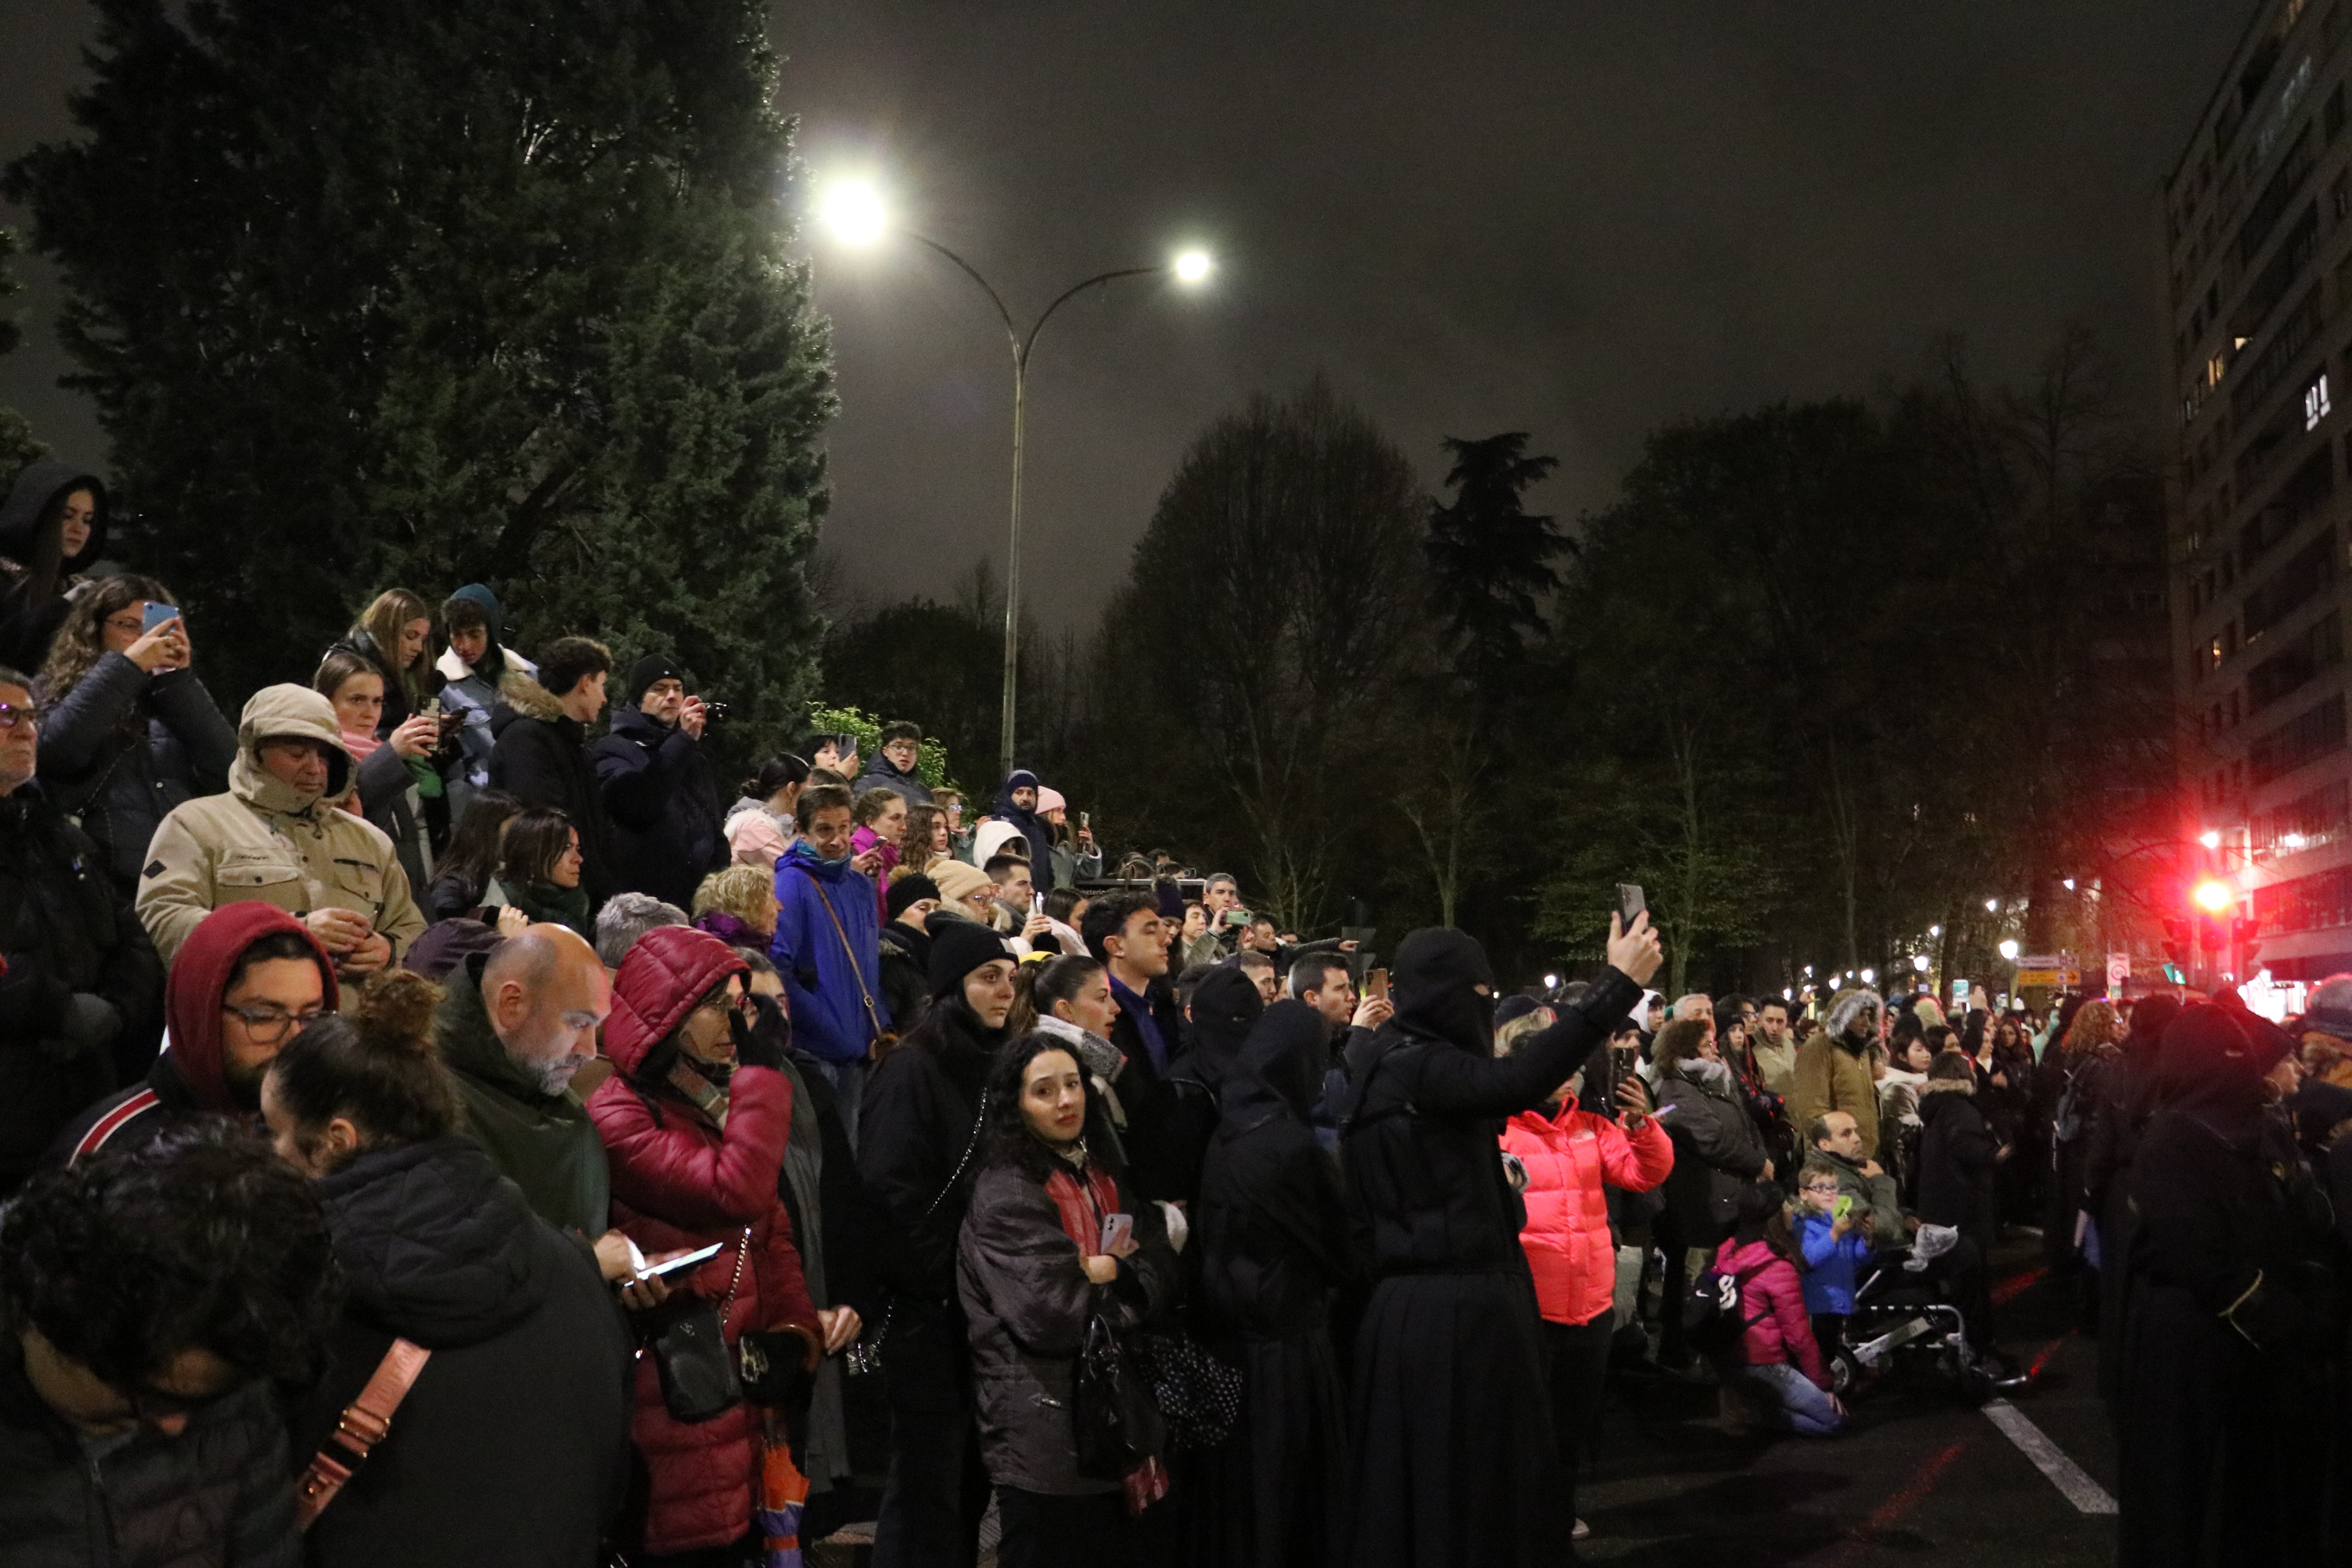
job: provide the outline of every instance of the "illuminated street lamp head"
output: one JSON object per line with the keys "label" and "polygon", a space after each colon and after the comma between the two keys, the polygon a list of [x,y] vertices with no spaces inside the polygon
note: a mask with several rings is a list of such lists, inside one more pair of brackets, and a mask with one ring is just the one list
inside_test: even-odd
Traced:
{"label": "illuminated street lamp head", "polygon": [[1912,962],[1915,972],[1923,973],[1927,972],[1931,965],[1931,962],[1927,954],[1914,954]]}
{"label": "illuminated street lamp head", "polygon": [[1177,280],[1187,285],[1196,285],[1204,281],[1213,269],[1213,259],[1205,250],[1189,249],[1178,254],[1170,265]]}
{"label": "illuminated street lamp head", "polygon": [[819,221],[838,242],[854,247],[866,247],[878,242],[889,229],[888,209],[879,191],[868,182],[845,179],[826,186],[821,194],[814,211]]}
{"label": "illuminated street lamp head", "polygon": [[2219,831],[2210,829],[2200,834],[2199,841],[2202,847],[2210,850],[2219,849],[2221,840],[2221,836]]}
{"label": "illuminated street lamp head", "polygon": [[2219,880],[2208,879],[2197,885],[2192,895],[2195,904],[2210,913],[2218,913],[2226,909],[2235,900],[2230,888]]}
{"label": "illuminated street lamp head", "polygon": [[1999,944],[1998,951],[2005,961],[2014,963],[2018,957],[2021,950],[2018,942],[2014,940],[2005,940]]}

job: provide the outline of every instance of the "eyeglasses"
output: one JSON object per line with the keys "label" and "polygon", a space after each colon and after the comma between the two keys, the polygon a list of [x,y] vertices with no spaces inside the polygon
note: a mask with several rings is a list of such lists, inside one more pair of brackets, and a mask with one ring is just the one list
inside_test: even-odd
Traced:
{"label": "eyeglasses", "polygon": [[36,710],[0,702],[0,732],[13,731],[20,723],[37,730],[39,721]]}
{"label": "eyeglasses", "polygon": [[332,1014],[332,1009],[317,1008],[296,1015],[276,1007],[244,1007],[223,1003],[223,1013],[238,1017],[250,1038],[257,1044],[276,1044],[287,1037],[289,1032],[298,1034]]}
{"label": "eyeglasses", "polygon": [[1842,1189],[1836,1184],[1809,1184],[1804,1185],[1801,1190],[1808,1194],[1835,1194]]}

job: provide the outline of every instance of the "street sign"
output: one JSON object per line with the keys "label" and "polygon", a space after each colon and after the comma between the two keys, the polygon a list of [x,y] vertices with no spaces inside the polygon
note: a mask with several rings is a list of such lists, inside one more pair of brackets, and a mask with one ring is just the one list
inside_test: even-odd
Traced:
{"label": "street sign", "polygon": [[2117,996],[2121,995],[2131,975],[2131,961],[2129,952],[2109,953],[2106,963],[2107,988],[2109,995]]}
{"label": "street sign", "polygon": [[2019,967],[2014,977],[2014,984],[2021,990],[2032,987],[2074,988],[2081,984],[2081,970],[2053,966],[2033,968]]}
{"label": "street sign", "polygon": [[2063,970],[2072,963],[2071,955],[2063,953],[2021,956],[2015,962],[2020,971]]}

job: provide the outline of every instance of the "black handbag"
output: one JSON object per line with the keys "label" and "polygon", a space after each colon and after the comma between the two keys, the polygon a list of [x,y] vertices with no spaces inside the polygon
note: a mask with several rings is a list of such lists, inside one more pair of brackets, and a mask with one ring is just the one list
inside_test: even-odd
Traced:
{"label": "black handbag", "polygon": [[698,1299],[665,1320],[647,1342],[655,1360],[665,1405],[674,1419],[689,1424],[710,1420],[743,1401],[744,1390],[736,1355],[724,1342],[724,1325],[741,1279],[751,1234],[748,1226],[739,1242],[736,1266],[724,1305],[717,1308]]}
{"label": "black handbag", "polygon": [[1089,1319],[1073,1374],[1071,1404],[1078,1474],[1093,1479],[1123,1481],[1139,1465],[1158,1455],[1164,1446],[1164,1430],[1142,1376],[1116,1332],[1098,1312]]}
{"label": "black handbag", "polygon": [[1244,1381],[1242,1372],[1220,1360],[1187,1332],[1145,1333],[1136,1336],[1135,1359],[1171,1443],[1181,1448],[1209,1448],[1223,1443],[1239,1419]]}

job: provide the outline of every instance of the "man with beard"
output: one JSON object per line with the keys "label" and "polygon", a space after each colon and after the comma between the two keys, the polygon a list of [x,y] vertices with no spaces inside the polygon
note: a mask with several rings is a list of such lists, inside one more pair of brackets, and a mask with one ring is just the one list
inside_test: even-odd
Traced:
{"label": "man with beard", "polygon": [[1365,1564],[1514,1563],[1573,1555],[1544,1382],[1532,1282],[1518,1237],[1526,1212],[1496,1153],[1503,1121],[1551,1097],[1616,1030],[1663,960],[1645,916],[1621,931],[1612,915],[1606,974],[1556,1022],[1500,1059],[1493,1056],[1494,975],[1477,942],[1451,928],[1416,931],[1399,944],[1391,972],[1396,1016],[1351,1057],[1340,1121],[1347,1177],[1369,1237],[1375,1286],[1355,1336],[1350,1426],[1354,1504],[1336,1560]]}
{"label": "man with beard", "polygon": [[1864,988],[1841,992],[1832,1002],[1823,1027],[1799,1046],[1789,1098],[1793,1125],[1808,1128],[1834,1110],[1852,1114],[1862,1139],[1857,1157],[1874,1161],[1880,1146],[1877,1086],[1872,1058],[1885,1010],[1879,994]]}
{"label": "man with beard", "polygon": [[170,967],[164,999],[168,1045],[143,1081],[100,1102],[68,1128],[52,1152],[65,1159],[82,1159],[101,1149],[137,1149],[176,1116],[215,1115],[250,1124],[257,1118],[262,1075],[287,1040],[337,1007],[338,992],[332,959],[301,921],[269,903],[241,901],[223,905],[204,917],[181,945]]}

